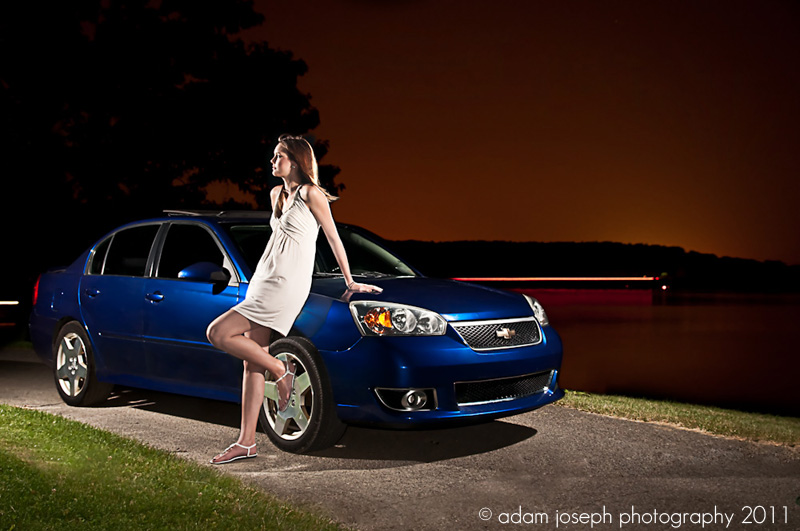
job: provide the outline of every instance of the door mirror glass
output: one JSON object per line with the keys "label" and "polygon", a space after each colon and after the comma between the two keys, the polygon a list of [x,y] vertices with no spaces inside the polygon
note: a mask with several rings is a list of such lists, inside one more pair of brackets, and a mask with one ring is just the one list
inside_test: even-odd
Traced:
{"label": "door mirror glass", "polygon": [[178,273],[178,279],[200,282],[222,283],[227,284],[231,276],[229,272],[220,266],[210,262],[197,262],[185,268]]}

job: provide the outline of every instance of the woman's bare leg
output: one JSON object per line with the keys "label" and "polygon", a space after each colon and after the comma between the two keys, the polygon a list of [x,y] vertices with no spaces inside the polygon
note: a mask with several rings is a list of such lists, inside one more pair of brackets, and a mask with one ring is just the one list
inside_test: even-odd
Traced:
{"label": "woman's bare leg", "polygon": [[[282,376],[286,369],[284,363],[269,354],[269,346],[272,330],[252,322],[234,310],[230,310],[212,322],[207,331],[208,338],[214,346],[234,356],[243,360],[242,405],[241,428],[237,444],[248,447],[254,445],[259,412],[263,404],[265,377],[265,371],[269,370],[276,378]],[[227,458],[245,454],[247,450],[234,446],[229,451],[219,455]],[[291,392],[286,378],[285,385],[280,386],[280,392],[285,395]]]}
{"label": "woman's bare leg", "polygon": [[[243,363],[244,367],[242,389],[242,406],[241,429],[238,443],[245,446],[249,446],[255,443],[255,435],[258,423],[259,412],[263,406],[265,379],[265,368],[245,360]],[[246,332],[245,336],[259,345],[264,352],[268,354],[272,330],[263,327],[259,327]]]}
{"label": "woman's bare leg", "polygon": [[[259,371],[263,373],[267,370],[277,379],[285,374],[286,368],[284,363],[269,354],[268,347],[272,330],[249,320],[234,310],[229,310],[210,324],[207,331],[207,337],[214,346],[248,363],[252,371]],[[281,395],[287,397],[290,391],[288,378],[278,384]]]}
{"label": "woman's bare leg", "polygon": [[[262,367],[275,375],[280,376],[286,371],[283,363],[267,353],[259,343],[250,337],[252,330],[270,330],[249,320],[234,310],[229,310],[213,321],[209,326],[207,332],[208,339],[215,347],[252,364],[257,368]],[[259,338],[263,337],[258,332]]]}

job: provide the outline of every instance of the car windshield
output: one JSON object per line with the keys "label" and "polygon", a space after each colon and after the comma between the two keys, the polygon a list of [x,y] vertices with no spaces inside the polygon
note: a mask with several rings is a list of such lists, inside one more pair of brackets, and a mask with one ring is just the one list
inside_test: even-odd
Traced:
{"label": "car windshield", "polygon": [[[351,271],[354,276],[379,278],[377,277],[418,276],[411,267],[385,248],[361,234],[347,227],[339,226],[338,231],[346,251]],[[233,223],[226,226],[228,232],[238,247],[251,270],[254,271],[272,232],[267,223]],[[317,241],[317,250],[315,260],[315,276],[341,276],[338,264],[324,234],[320,230],[320,235]]]}

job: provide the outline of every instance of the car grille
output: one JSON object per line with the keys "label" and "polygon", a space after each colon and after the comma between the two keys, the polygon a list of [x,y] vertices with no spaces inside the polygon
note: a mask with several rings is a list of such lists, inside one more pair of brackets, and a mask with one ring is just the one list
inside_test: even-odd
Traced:
{"label": "car grille", "polygon": [[535,318],[529,318],[501,320],[454,322],[450,323],[465,343],[474,350],[481,351],[524,346],[537,344],[542,341],[541,330]]}
{"label": "car grille", "polygon": [[459,406],[470,405],[476,405],[513,400],[530,396],[543,391],[550,383],[553,377],[553,370],[514,377],[498,379],[468,382],[460,382],[455,384],[456,400]]}

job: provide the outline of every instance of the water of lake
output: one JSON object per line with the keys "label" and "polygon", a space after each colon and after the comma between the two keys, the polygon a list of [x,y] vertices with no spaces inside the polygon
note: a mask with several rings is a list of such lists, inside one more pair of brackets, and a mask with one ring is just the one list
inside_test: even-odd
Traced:
{"label": "water of lake", "polygon": [[553,327],[561,334],[564,345],[564,358],[560,379],[561,385],[568,389],[659,398],[800,416],[800,360],[798,356],[797,333],[800,316],[800,295],[682,294],[654,292],[647,290],[577,290],[535,289],[514,289],[534,296],[544,305]]}

